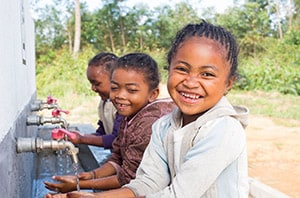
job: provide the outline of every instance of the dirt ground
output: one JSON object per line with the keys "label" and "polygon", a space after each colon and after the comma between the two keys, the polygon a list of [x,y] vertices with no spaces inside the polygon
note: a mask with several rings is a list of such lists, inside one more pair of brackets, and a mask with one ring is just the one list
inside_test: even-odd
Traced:
{"label": "dirt ground", "polygon": [[278,125],[268,118],[257,116],[250,116],[249,125],[246,131],[247,135],[248,153],[249,176],[258,180],[294,198],[300,197],[300,127],[287,127]]}

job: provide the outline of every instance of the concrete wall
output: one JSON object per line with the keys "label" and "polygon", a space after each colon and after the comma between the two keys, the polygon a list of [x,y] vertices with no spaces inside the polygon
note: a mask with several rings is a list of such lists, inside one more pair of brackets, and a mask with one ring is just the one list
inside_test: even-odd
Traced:
{"label": "concrete wall", "polygon": [[34,158],[34,154],[17,154],[15,137],[29,137],[35,135],[36,127],[26,127],[26,118],[29,112],[29,105],[35,98],[36,89],[35,78],[35,64],[34,23],[30,15],[29,8],[29,4],[27,0],[1,0],[0,11],[0,91],[1,93],[0,100],[0,174],[1,178],[0,183],[0,197],[31,197],[31,185],[33,173]]}

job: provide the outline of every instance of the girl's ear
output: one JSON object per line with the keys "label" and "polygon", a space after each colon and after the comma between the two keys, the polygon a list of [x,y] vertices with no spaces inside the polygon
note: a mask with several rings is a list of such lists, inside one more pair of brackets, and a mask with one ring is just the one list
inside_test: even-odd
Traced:
{"label": "girl's ear", "polygon": [[224,95],[225,95],[229,92],[232,87],[234,83],[236,78],[234,77],[232,77],[228,80],[226,88]]}
{"label": "girl's ear", "polygon": [[159,88],[156,88],[152,90],[150,94],[149,101],[149,103],[154,102],[152,101],[156,100],[159,95]]}

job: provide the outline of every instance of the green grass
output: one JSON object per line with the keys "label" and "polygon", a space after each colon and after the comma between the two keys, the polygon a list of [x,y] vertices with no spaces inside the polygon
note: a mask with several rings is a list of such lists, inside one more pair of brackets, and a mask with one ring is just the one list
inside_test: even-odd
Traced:
{"label": "green grass", "polygon": [[260,115],[272,118],[276,123],[281,125],[288,126],[300,126],[300,97],[292,95],[285,95],[273,92],[266,92],[256,91],[248,92],[234,91],[232,90],[228,95],[229,100],[234,104],[239,105],[243,105],[248,107],[250,111],[250,114],[255,115]]}

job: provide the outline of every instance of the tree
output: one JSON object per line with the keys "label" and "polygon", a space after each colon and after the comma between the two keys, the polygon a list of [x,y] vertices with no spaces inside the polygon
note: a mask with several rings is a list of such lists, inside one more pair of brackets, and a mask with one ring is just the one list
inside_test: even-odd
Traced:
{"label": "tree", "polygon": [[272,28],[272,22],[268,13],[268,9],[266,8],[267,4],[254,2],[248,2],[240,7],[233,7],[229,9],[223,14],[216,14],[216,23],[224,27],[229,30],[237,37],[245,55],[254,55],[261,52],[263,49],[262,42],[266,37],[270,37],[274,35],[274,31]]}
{"label": "tree", "polygon": [[81,19],[80,8],[80,4],[79,0],[75,0],[75,31],[74,42],[73,55],[76,56],[77,56],[78,53],[80,49],[80,45],[81,29]]}

